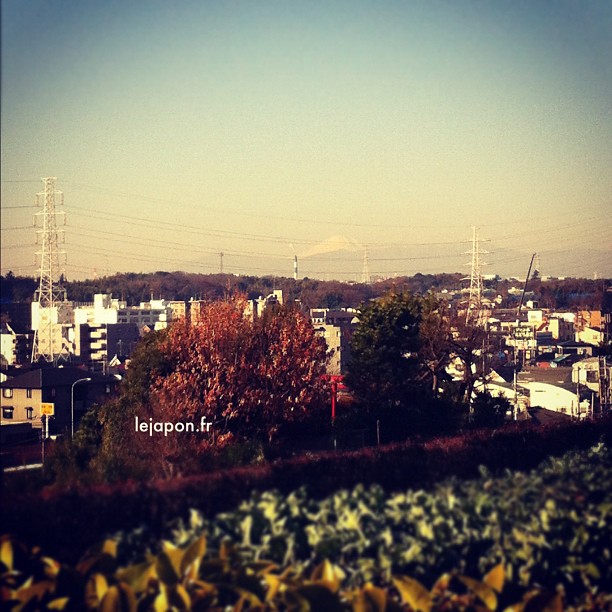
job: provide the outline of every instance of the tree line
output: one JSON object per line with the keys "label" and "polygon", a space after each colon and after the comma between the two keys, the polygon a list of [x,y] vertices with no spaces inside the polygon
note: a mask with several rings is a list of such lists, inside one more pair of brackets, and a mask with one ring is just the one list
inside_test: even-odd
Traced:
{"label": "tree line", "polygon": [[[418,274],[382,280],[369,284],[319,280],[306,278],[297,280],[291,278],[267,276],[259,277],[160,271],[153,273],[124,273],[93,279],[78,281],[64,280],[69,300],[83,303],[92,302],[95,293],[109,293],[133,306],[153,298],[188,301],[192,298],[210,301],[240,294],[252,299],[267,295],[274,289],[282,289],[286,301],[293,302],[297,300],[306,308],[333,308],[348,307],[357,308],[361,303],[384,294],[390,290],[405,291],[423,295],[431,291],[458,292],[467,285],[460,273]],[[600,309],[603,295],[611,280],[565,279],[542,280],[537,274],[529,281],[527,288],[544,308],[573,308]],[[4,276],[0,276],[0,293],[3,302],[30,302],[38,285],[36,278],[19,276],[9,272]],[[511,287],[522,287],[521,281],[502,279],[485,280],[485,288],[492,297],[501,296],[503,306],[516,306],[519,297],[508,292]]]}

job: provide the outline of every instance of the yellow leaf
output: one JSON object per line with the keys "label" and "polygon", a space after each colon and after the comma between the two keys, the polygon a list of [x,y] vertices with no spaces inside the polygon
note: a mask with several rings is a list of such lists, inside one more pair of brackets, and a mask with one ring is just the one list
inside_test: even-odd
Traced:
{"label": "yellow leaf", "polygon": [[365,595],[360,591],[351,594],[349,601],[352,606],[352,612],[371,612],[365,600]]}
{"label": "yellow leaf", "polygon": [[492,569],[484,578],[484,583],[490,587],[498,593],[502,593],[505,577],[505,575],[503,563],[500,563]]}
{"label": "yellow leaf", "polygon": [[108,583],[105,577],[101,574],[97,574],[93,576],[97,597],[101,600],[107,592],[108,588]]}
{"label": "yellow leaf", "polygon": [[183,555],[183,551],[175,548],[174,549],[168,548],[158,555],[155,567],[159,578],[166,586],[173,586],[178,583],[181,578],[180,568]]}
{"label": "yellow leaf", "polygon": [[201,560],[204,556],[206,551],[206,540],[203,534],[187,547],[183,556],[180,567],[180,573],[183,577],[189,569],[189,579],[193,580],[197,578]]}
{"label": "yellow leaf", "polygon": [[56,577],[59,573],[61,569],[61,564],[57,561],[51,558],[47,557],[43,557],[42,560],[45,566],[45,574],[48,578],[52,579]]}
{"label": "yellow leaf", "polygon": [[459,576],[459,578],[467,588],[471,591],[486,605],[489,610],[495,610],[497,607],[497,597],[493,589],[489,586],[466,576]]}
{"label": "yellow leaf", "polygon": [[119,583],[119,584],[111,586],[108,590],[100,604],[99,611],[102,612],[115,612],[119,611],[136,612],[137,608],[137,599],[130,587],[123,583]]}
{"label": "yellow leaf", "polygon": [[305,610],[319,610],[327,612],[340,612],[345,609],[340,600],[339,596],[323,585],[307,584],[288,592],[291,596],[290,600],[297,599],[297,603],[299,607],[292,605],[290,609]]}
{"label": "yellow leaf", "polygon": [[263,576],[272,572],[279,570],[279,566],[269,561],[262,560],[253,562],[248,564],[248,569],[253,571],[257,576]]}
{"label": "yellow leaf", "polygon": [[13,560],[14,562],[13,553],[13,546],[9,539],[3,541],[0,550],[0,560],[7,568],[9,572],[13,572]]}
{"label": "yellow leaf", "polygon": [[166,612],[169,608],[168,600],[166,594],[165,589],[161,589],[160,593],[155,599],[153,605],[153,609],[157,612]]}
{"label": "yellow leaf", "polygon": [[229,559],[231,555],[233,548],[232,544],[226,540],[221,542],[218,556],[220,560],[224,561]]}
{"label": "yellow leaf", "polygon": [[89,608],[97,608],[107,592],[109,588],[106,578],[101,573],[96,573],[91,576],[87,583],[85,595],[86,603]]}
{"label": "yellow leaf", "polygon": [[393,582],[400,594],[403,603],[407,603],[417,612],[430,612],[432,604],[432,599],[428,590],[418,581],[408,577],[393,577]]}
{"label": "yellow leaf", "polygon": [[188,593],[184,587],[180,584],[168,591],[168,601],[172,609],[182,609],[186,610],[191,609],[191,599]]}
{"label": "yellow leaf", "polygon": [[446,592],[449,588],[451,577],[449,574],[446,573],[440,576],[432,588],[432,594],[438,593],[442,593]]}
{"label": "yellow leaf", "polygon": [[339,567],[332,564],[326,559],[322,563],[315,567],[311,575],[311,581],[321,581],[331,588],[332,592],[336,592],[340,589],[341,583],[345,576],[344,572]]}
{"label": "yellow leaf", "polygon": [[67,605],[69,601],[69,597],[63,597],[61,598],[55,599],[47,604],[47,608],[51,610],[64,610]]}
{"label": "yellow leaf", "polygon": [[24,606],[34,598],[41,600],[44,595],[49,591],[53,591],[55,587],[54,581],[44,580],[39,582],[33,583],[29,579],[22,587],[17,590],[15,594],[18,600],[23,603]]}
{"label": "yellow leaf", "polygon": [[268,602],[274,600],[280,588],[282,583],[281,579],[277,576],[273,574],[267,574],[264,576],[264,580],[268,586],[268,590],[266,594],[265,600]]}
{"label": "yellow leaf", "polygon": [[135,593],[141,593],[147,589],[150,578],[155,576],[155,563],[150,561],[128,567],[118,571],[116,575],[118,579],[128,584]]}
{"label": "yellow leaf", "polygon": [[528,598],[523,609],[527,611],[548,612],[563,612],[563,601],[560,594],[543,591],[544,592],[538,592],[533,596]]}
{"label": "yellow leaf", "polygon": [[387,595],[386,591],[367,583],[363,588],[362,592],[366,603],[369,604],[367,609],[376,612],[385,612],[387,604]]}
{"label": "yellow leaf", "polygon": [[247,602],[245,598],[241,597],[235,605],[234,604],[233,612],[243,612],[244,609]]}
{"label": "yellow leaf", "polygon": [[117,549],[117,541],[113,539],[108,539],[104,541],[101,552],[103,554],[107,554],[112,557],[116,559]]}

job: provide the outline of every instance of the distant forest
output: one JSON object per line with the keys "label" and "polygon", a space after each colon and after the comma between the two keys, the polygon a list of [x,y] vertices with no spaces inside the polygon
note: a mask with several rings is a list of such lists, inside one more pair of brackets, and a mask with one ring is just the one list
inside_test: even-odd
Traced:
{"label": "distant forest", "polygon": [[[470,285],[461,274],[418,274],[408,277],[398,277],[368,284],[318,280],[306,278],[297,280],[284,277],[237,276],[225,274],[199,274],[179,272],[156,272],[152,273],[126,273],[89,280],[64,282],[69,300],[79,303],[92,302],[95,293],[109,293],[133,306],[151,299],[182,300],[196,299],[207,300],[222,299],[229,295],[242,294],[251,299],[270,294],[274,289],[282,289],[285,302],[300,301],[305,308],[324,307],[330,308],[357,307],[367,300],[381,295],[392,289],[420,294],[447,290],[450,294]],[[597,309],[601,307],[603,294],[612,283],[610,279],[591,280],[585,279],[559,279],[541,280],[537,275],[528,282],[527,292],[545,308],[574,308]],[[0,277],[0,295],[3,303],[32,301],[38,283],[34,278],[16,276],[10,272]],[[520,280],[497,279],[484,282],[488,297],[502,296],[502,306],[516,306],[518,296],[507,293],[511,287],[523,288]]]}

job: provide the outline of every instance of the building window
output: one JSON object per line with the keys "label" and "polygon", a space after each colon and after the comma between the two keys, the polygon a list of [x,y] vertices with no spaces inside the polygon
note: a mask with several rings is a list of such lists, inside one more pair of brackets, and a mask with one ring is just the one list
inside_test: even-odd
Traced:
{"label": "building window", "polygon": [[27,388],[29,389],[26,389],[26,397],[28,398],[32,398],[33,390],[31,388]]}
{"label": "building window", "polygon": [[2,417],[5,419],[13,419],[14,407],[11,406],[7,406],[2,408]]}
{"label": "building window", "polygon": [[3,391],[3,397],[8,398],[12,398],[13,396],[13,389],[11,388],[4,388]]}
{"label": "building window", "polygon": [[29,420],[33,420],[33,417],[34,411],[33,407],[26,407],[25,410],[26,414],[26,418]]}

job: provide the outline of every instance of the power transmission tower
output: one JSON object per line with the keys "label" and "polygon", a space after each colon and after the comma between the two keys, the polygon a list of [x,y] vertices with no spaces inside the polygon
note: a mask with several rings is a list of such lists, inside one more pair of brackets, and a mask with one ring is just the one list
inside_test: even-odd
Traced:
{"label": "power transmission tower", "polygon": [[472,246],[471,255],[471,264],[470,284],[466,315],[466,324],[479,324],[481,316],[482,300],[483,282],[481,268],[484,265],[479,256],[487,251],[481,251],[477,227],[473,226]]}
{"label": "power transmission tower", "polygon": [[59,250],[60,236],[64,231],[58,229],[58,217],[65,219],[65,213],[56,209],[63,204],[63,194],[55,189],[56,177],[43,178],[44,191],[37,194],[36,202],[42,209],[35,214],[35,220],[42,219],[42,228],[37,230],[40,248],[35,254],[40,257],[39,286],[35,293],[33,305],[33,327],[35,331],[32,354],[32,362],[42,359],[52,363],[59,357],[67,354],[62,326],[63,312],[67,303],[66,292],[61,283],[60,256],[65,255],[65,251]]}
{"label": "power transmission tower", "polygon": [[369,265],[369,250],[366,244],[364,252],[363,268],[362,275],[362,284],[370,284],[371,281]]}

